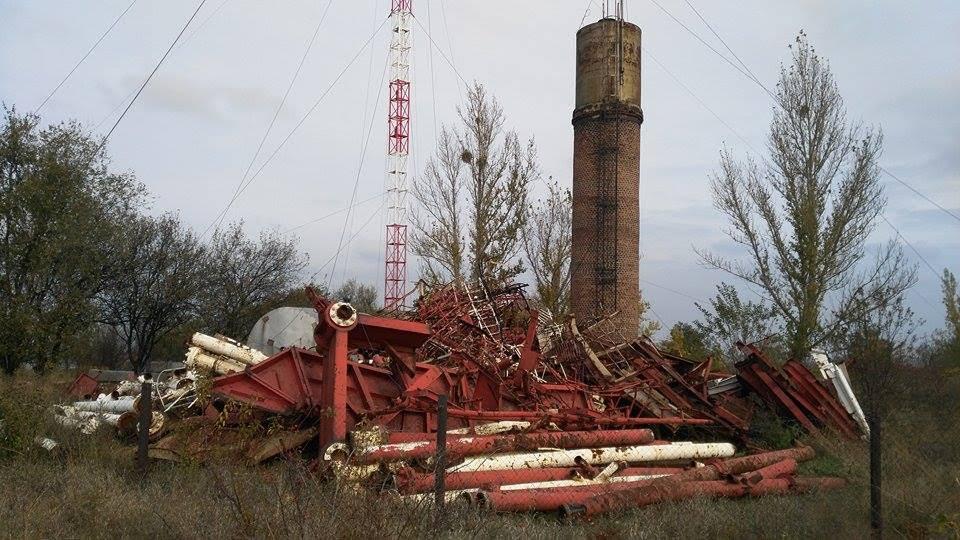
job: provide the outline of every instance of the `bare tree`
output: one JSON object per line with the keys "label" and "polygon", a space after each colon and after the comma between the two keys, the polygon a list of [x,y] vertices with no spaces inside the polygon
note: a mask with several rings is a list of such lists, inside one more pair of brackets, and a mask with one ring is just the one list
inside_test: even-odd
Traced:
{"label": "bare tree", "polygon": [[414,183],[413,191],[422,212],[413,215],[417,233],[412,236],[412,246],[414,253],[421,257],[424,265],[422,272],[424,280],[433,283],[463,279],[464,272],[465,243],[462,228],[463,195],[464,181],[461,174],[464,162],[462,158],[463,152],[459,147],[456,138],[445,126],[441,132],[435,157],[430,158],[420,179]]}
{"label": "bare tree", "polygon": [[572,217],[571,194],[569,190],[563,189],[553,180],[548,185],[548,194],[530,210],[522,238],[526,259],[534,278],[537,302],[541,308],[547,311],[555,322],[563,322],[569,309],[571,242],[572,230]]}
{"label": "bare tree", "polygon": [[257,320],[267,311],[279,306],[290,290],[298,281],[300,273],[308,263],[306,257],[299,252],[296,238],[283,236],[275,231],[263,231],[256,240],[245,235],[242,221],[214,233],[205,262],[205,282],[198,299],[198,311],[202,327],[209,331],[237,338],[245,337]]}
{"label": "bare tree", "polygon": [[698,252],[706,264],[730,273],[760,287],[784,321],[787,346],[791,355],[799,358],[831,336],[847,322],[883,305],[883,300],[897,296],[915,281],[915,268],[904,260],[903,252],[892,241],[878,251],[875,260],[869,261],[865,243],[886,203],[880,183],[878,159],[883,145],[880,132],[857,125],[848,126],[844,104],[828,64],[815,53],[802,32],[796,39],[790,68],[782,68],[777,90],[778,105],[769,131],[769,160],[737,162],[729,151],[723,151],[719,170],[712,178],[715,207],[727,216],[731,225],[728,236],[747,250],[748,262],[729,260],[710,253]]}
{"label": "bare tree", "polygon": [[469,89],[466,105],[458,109],[462,127],[443,130],[436,155],[428,164],[424,178],[415,183],[414,192],[424,213],[415,222],[417,230],[412,243],[414,252],[425,262],[424,279],[443,280],[462,277],[483,281],[493,288],[505,283],[522,273],[523,265],[519,257],[527,203],[528,183],[539,176],[535,146],[532,140],[522,146],[516,133],[503,131],[504,115],[498,102],[477,83]]}
{"label": "bare tree", "polygon": [[195,316],[194,305],[199,290],[203,285],[204,251],[194,234],[174,216],[167,215],[158,218],[140,217],[132,221],[122,241],[116,247],[124,262],[123,272],[109,283],[99,297],[102,322],[114,328],[123,341],[126,354],[134,370],[140,372],[148,369],[154,346],[171,332]]}

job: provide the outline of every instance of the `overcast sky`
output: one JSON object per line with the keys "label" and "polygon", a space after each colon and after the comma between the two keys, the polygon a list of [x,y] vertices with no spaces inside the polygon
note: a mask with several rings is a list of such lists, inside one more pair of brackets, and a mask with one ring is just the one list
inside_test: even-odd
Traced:
{"label": "overcast sky", "polygon": [[[108,147],[117,168],[134,171],[153,195],[152,212],[176,212],[202,232],[230,200],[250,162],[329,0],[209,0],[113,135]],[[960,208],[960,5],[955,1],[849,0],[691,2],[765,85],[772,88],[795,34],[803,28],[818,51],[830,61],[851,119],[882,128],[885,138],[884,167],[956,214]],[[330,276],[346,213],[340,213],[296,230],[310,259],[310,273],[337,283],[352,275],[382,287],[384,169],[386,101],[383,79],[389,36],[388,0],[333,0],[311,51],[253,171],[257,171],[359,51],[355,61],[232,206],[228,220],[244,220],[251,233],[267,228],[289,229],[347,207],[356,181],[356,206],[345,237],[354,237]],[[724,144],[740,155],[763,150],[773,104],[765,94],[649,0],[629,0],[626,18],[642,27],[644,48],[641,183],[641,284],[658,317],[667,325],[698,316],[693,301],[709,299],[720,280],[737,281],[699,265],[693,247],[735,254],[724,235],[725,221],[711,206],[708,177]],[[599,19],[601,1],[414,1],[414,37],[412,174],[421,170],[440,125],[454,121],[464,80],[484,83],[501,101],[510,127],[536,139],[545,174],[571,184],[575,33],[581,23]],[[0,0],[0,100],[23,111],[34,110],[131,0]],[[42,110],[45,122],[75,118],[105,133],[198,4],[196,0],[139,0]],[[885,176],[889,204],[885,216],[939,273],[945,267],[960,271],[960,223]],[[907,256],[919,263],[919,280],[907,300],[931,330],[942,326],[939,281],[907,246]],[[662,6],[718,51],[727,52],[683,0],[658,0]],[[879,222],[871,241],[878,243],[897,236],[888,224]]]}

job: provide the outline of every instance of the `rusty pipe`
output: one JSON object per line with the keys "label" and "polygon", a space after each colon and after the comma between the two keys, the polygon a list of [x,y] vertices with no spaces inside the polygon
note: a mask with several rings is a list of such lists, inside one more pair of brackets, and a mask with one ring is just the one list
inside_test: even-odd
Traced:
{"label": "rusty pipe", "polygon": [[[763,453],[720,461],[674,475],[650,481],[651,486],[684,482],[713,481],[722,480],[725,476],[740,474],[759,469],[787,459],[802,461],[812,459],[816,453],[809,447],[800,447],[790,449]],[[647,486],[632,490],[622,490],[598,495],[583,503],[577,512],[589,515],[635,507],[635,497],[643,497]]]}
{"label": "rusty pipe", "polygon": [[268,357],[258,350],[233,342],[197,332],[192,335],[190,343],[192,345],[214,354],[226,357],[235,363],[246,365],[255,365]]}
{"label": "rusty pipe", "polygon": [[[616,495],[629,495],[631,504],[628,508],[637,508],[662,502],[683,500],[699,496],[708,496],[732,498],[746,496],[760,496],[770,494],[801,493],[824,489],[835,489],[847,485],[844,479],[832,477],[816,477],[812,478],[784,478],[764,479],[753,485],[720,481],[666,482],[653,481],[640,487],[615,491]],[[623,507],[605,507],[596,503],[601,500],[598,496],[583,497],[579,492],[569,496],[570,501],[558,507],[561,518],[566,518],[591,516],[625,508]],[[507,510],[511,509],[508,504],[504,504],[503,509]],[[495,496],[492,509],[501,510],[495,506]]]}
{"label": "rusty pipe", "polygon": [[[635,446],[647,444],[654,441],[654,434],[648,429],[630,430],[584,431],[574,432],[544,432],[525,434],[449,438],[446,443],[446,451],[448,455],[461,457],[524,451],[545,448],[577,449],[582,448]],[[354,464],[364,464],[426,458],[436,455],[437,450],[436,441],[418,441],[420,442],[402,443],[373,446],[356,450],[352,458]]]}
{"label": "rusty pipe", "polygon": [[236,360],[207,354],[201,347],[192,346],[188,348],[184,362],[189,368],[200,368],[215,372],[221,375],[226,374],[243,372],[246,366]]}
{"label": "rusty pipe", "polygon": [[[625,484],[630,484],[637,487],[644,483],[668,475],[658,474],[656,475],[635,475],[613,476],[596,479],[579,479],[524,483],[520,484],[511,483],[500,486],[499,491],[518,491],[540,489],[573,488],[598,488],[593,493],[601,493],[608,489],[617,489],[610,487],[615,485],[619,487]],[[509,472],[506,472],[508,482],[513,482]]]}
{"label": "rusty pipe", "polygon": [[626,446],[504,454],[479,456],[469,458],[449,469],[449,472],[462,472],[492,470],[514,470],[524,468],[567,467],[574,466],[576,458],[580,457],[592,465],[606,464],[615,461],[640,462],[663,461],[728,457],[734,454],[736,448],[730,443],[697,443],[683,442],[662,445]]}
{"label": "rusty pipe", "polygon": [[761,480],[779,478],[795,474],[797,466],[796,459],[788,458],[781,461],[753,471],[730,476],[730,480],[747,485],[757,485]]}
{"label": "rusty pipe", "polygon": [[[448,473],[445,478],[445,487],[450,490],[461,490],[477,488],[490,489],[502,485],[506,475],[512,483],[521,484],[539,482],[574,480],[582,477],[580,469],[573,467],[555,467],[553,468],[521,469],[506,471],[498,471],[458,472]],[[409,467],[403,467],[394,474],[394,483],[398,491],[402,494],[422,493],[432,490],[436,484],[434,474],[420,473]],[[629,467],[618,472],[622,476],[654,476],[676,474],[686,469],[675,467]]]}
{"label": "rusty pipe", "polygon": [[651,479],[640,477],[640,479],[619,483],[590,483],[574,486],[548,486],[531,488],[478,490],[472,500],[478,506],[496,511],[555,511],[565,504],[581,502],[601,493],[626,489],[633,489],[650,483]]}
{"label": "rusty pipe", "polygon": [[98,413],[106,413],[121,414],[125,412],[133,410],[134,406],[134,402],[132,398],[127,399],[112,400],[108,399],[104,400],[80,401],[73,403],[72,407],[77,411],[84,411]]}

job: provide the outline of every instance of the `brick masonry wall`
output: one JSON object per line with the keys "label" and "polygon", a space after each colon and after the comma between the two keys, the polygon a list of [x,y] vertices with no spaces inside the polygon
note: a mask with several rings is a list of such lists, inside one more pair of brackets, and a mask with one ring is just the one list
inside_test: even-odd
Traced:
{"label": "brick masonry wall", "polygon": [[[639,191],[640,119],[628,114],[607,114],[581,117],[574,120],[573,216],[571,301],[572,311],[581,325],[612,312],[617,311],[616,323],[625,336],[636,336],[639,322]],[[605,174],[602,147],[611,145],[616,140],[617,120],[619,115],[619,149],[617,153],[616,232],[615,284],[605,285],[597,281],[596,263],[600,258],[600,234],[597,229],[597,191]]]}

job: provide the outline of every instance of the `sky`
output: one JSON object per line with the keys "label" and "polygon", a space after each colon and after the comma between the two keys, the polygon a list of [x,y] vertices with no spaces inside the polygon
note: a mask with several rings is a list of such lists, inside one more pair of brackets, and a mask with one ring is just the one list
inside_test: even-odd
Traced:
{"label": "sky", "polygon": [[[382,288],[386,131],[385,71],[390,32],[388,0],[207,0],[172,52],[113,133],[108,148],[115,168],[134,172],[150,191],[152,213],[176,212],[199,232],[207,230],[233,197],[252,162],[246,187],[229,208],[226,221],[243,220],[250,234],[271,229],[297,235],[310,260],[306,274],[336,285],[353,276]],[[762,83],[772,89],[797,31],[803,30],[817,51],[830,61],[851,121],[882,129],[884,139],[883,167],[954,214],[960,214],[960,5],[953,1],[844,0],[706,2],[694,0],[627,0],[626,18],[643,29],[643,111],[641,155],[641,286],[654,314],[665,326],[699,317],[694,302],[706,303],[722,280],[739,285],[736,279],[701,265],[694,249],[739,255],[725,235],[726,221],[712,206],[708,179],[724,146],[740,157],[763,154],[773,105],[766,93],[710,49],[731,56],[689,5],[693,5]],[[569,187],[572,169],[575,34],[580,25],[600,19],[602,0],[470,1],[414,0],[411,171],[415,178],[429,156],[440,127],[454,123],[465,85],[477,80],[500,100],[510,128],[536,141],[544,174]],[[0,101],[21,111],[33,111],[132,1],[0,0]],[[138,1],[39,112],[46,123],[74,118],[105,134],[198,5],[196,0]],[[918,281],[906,298],[929,332],[943,325],[938,275],[944,267],[960,273],[960,223],[888,176],[882,177],[889,203],[869,242],[873,248],[901,234],[933,269],[904,244],[906,255],[917,264]],[[290,92],[256,160],[257,149],[289,86]],[[315,31],[317,35],[292,88],[290,82]],[[535,184],[534,197],[545,192],[545,183]],[[418,262],[408,265],[415,280]]]}

